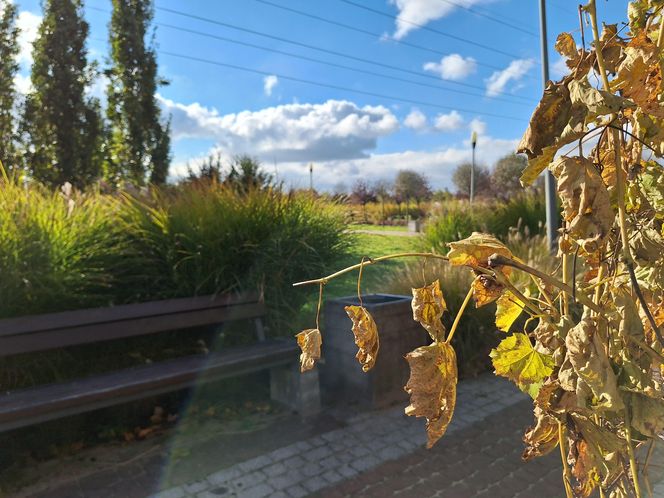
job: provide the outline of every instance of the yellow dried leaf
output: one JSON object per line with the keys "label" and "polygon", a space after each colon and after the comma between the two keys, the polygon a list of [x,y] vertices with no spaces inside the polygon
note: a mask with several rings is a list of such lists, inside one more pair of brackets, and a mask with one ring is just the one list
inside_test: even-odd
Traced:
{"label": "yellow dried leaf", "polygon": [[497,300],[496,314],[496,318],[495,322],[498,329],[507,333],[514,322],[522,312],[524,304],[520,299],[511,292],[507,291]]}
{"label": "yellow dried leaf", "polygon": [[618,68],[616,76],[611,83],[612,91],[621,91],[622,95],[637,104],[644,112],[659,118],[664,118],[664,104],[659,101],[659,97],[662,78],[659,60],[659,50],[654,42],[650,41],[646,33],[642,33],[633,38],[623,50],[624,57]]}
{"label": "yellow dried leaf", "polygon": [[488,304],[498,299],[504,290],[504,286],[500,284],[492,278],[486,275],[478,275],[473,281],[471,285],[473,292],[473,297],[475,302],[476,308],[478,308]]}
{"label": "yellow dried leaf", "polygon": [[569,59],[575,58],[578,54],[578,50],[575,42],[571,34],[565,32],[558,35],[555,44],[555,48],[558,53],[563,56]]}
{"label": "yellow dried leaf", "polygon": [[584,406],[589,398],[594,398],[596,407],[606,408],[616,411],[622,410],[624,405],[618,391],[617,380],[605,351],[604,343],[598,332],[596,318],[585,317],[574,327],[568,333],[565,340],[567,351],[566,359],[570,362],[575,372],[578,376],[576,390],[580,406]]}
{"label": "yellow dried leaf", "polygon": [[404,410],[407,416],[426,417],[427,423],[427,448],[431,447],[442,437],[451,421],[456,401],[456,389],[458,378],[456,356],[453,348],[448,343],[437,343],[418,348],[406,355],[410,368],[410,377],[405,387],[406,392],[410,395],[411,404]]}
{"label": "yellow dried leaf", "polygon": [[434,341],[440,341],[444,338],[445,329],[441,321],[442,316],[447,307],[440,286],[439,280],[437,280],[425,287],[412,289],[413,299],[411,303],[413,312],[413,319],[421,324],[428,332]]}
{"label": "yellow dried leaf", "polygon": [[320,359],[321,353],[322,339],[320,331],[317,329],[306,329],[297,334],[296,335],[298,345],[301,349],[300,362],[302,373],[313,368],[317,360]]}
{"label": "yellow dried leaf", "polygon": [[526,445],[526,447],[522,455],[523,460],[527,461],[537,457],[543,456],[549,453],[557,446],[559,441],[558,434],[558,423],[556,419],[551,416],[546,414],[539,406],[536,406],[534,412],[536,424],[528,429],[524,435],[523,440]]}
{"label": "yellow dried leaf", "polygon": [[610,231],[614,223],[615,215],[611,206],[607,189],[599,173],[595,168],[592,162],[583,157],[570,157],[562,156],[553,163],[550,168],[557,181],[557,190],[562,203],[563,217],[568,224],[569,233],[581,246],[588,253],[594,252],[599,248],[600,242]]}
{"label": "yellow dried leaf", "polygon": [[[450,250],[447,255],[450,263],[454,265],[477,266],[485,268],[489,268],[488,259],[492,254],[498,254],[511,259],[513,256],[510,250],[501,242],[493,236],[478,232],[473,232],[470,236],[465,239],[458,241],[449,243]],[[509,275],[509,268],[504,268],[504,273]]]}
{"label": "yellow dried leaf", "polygon": [[349,317],[353,321],[352,329],[358,350],[356,357],[361,365],[364,372],[368,371],[374,366],[379,348],[379,340],[377,327],[373,318],[365,308],[360,306],[346,306],[345,309]]}

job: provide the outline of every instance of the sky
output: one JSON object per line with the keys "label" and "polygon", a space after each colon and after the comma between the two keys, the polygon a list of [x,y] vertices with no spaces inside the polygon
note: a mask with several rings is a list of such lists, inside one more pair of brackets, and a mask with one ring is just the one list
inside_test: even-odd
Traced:
{"label": "sky", "polygon": [[[313,164],[314,188],[331,191],[350,187],[356,180],[392,180],[399,169],[411,169],[426,175],[434,189],[453,189],[451,178],[455,167],[471,157],[470,134],[477,131],[477,162],[489,166],[504,155],[514,151],[543,90],[538,5],[536,0],[188,0],[156,0],[153,26],[160,74],[169,83],[156,94],[164,116],[171,118],[173,159],[169,178],[175,182],[212,153],[220,153],[227,163],[237,154],[250,154],[261,161],[265,169],[289,187],[304,188],[309,186],[309,164]],[[578,14],[574,0],[546,0],[550,77],[558,80],[565,72],[565,65],[553,48],[557,33],[569,31],[581,45]],[[30,90],[31,45],[41,18],[40,0],[18,0],[22,67],[15,83],[22,93]],[[89,57],[103,67],[108,64],[108,28],[111,0],[85,0],[85,16],[90,25]],[[613,23],[625,20],[627,0],[610,0],[597,4],[601,21]],[[105,77],[99,76],[88,91],[104,101]],[[590,26],[584,26],[586,39],[591,39]]]}

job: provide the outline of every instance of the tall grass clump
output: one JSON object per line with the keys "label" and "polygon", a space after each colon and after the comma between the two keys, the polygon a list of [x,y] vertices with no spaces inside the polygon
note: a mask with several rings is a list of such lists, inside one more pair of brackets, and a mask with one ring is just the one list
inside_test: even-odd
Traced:
{"label": "tall grass clump", "polygon": [[471,205],[466,201],[447,201],[435,208],[426,226],[424,241],[426,248],[444,252],[447,243],[467,237],[474,231],[480,231],[492,234],[505,241],[512,228],[522,229],[533,235],[541,232],[546,218],[544,201],[539,196],[527,193],[512,197],[506,202],[495,200],[476,201]]}
{"label": "tall grass clump", "polygon": [[66,310],[75,308],[101,306],[114,302],[117,289],[123,284],[117,278],[127,258],[132,258],[135,254],[118,219],[124,206],[115,198],[91,194],[52,192],[38,185],[25,187],[7,179],[0,186],[0,307],[0,317],[4,317]]}
{"label": "tall grass clump", "polygon": [[292,288],[292,282],[332,269],[335,262],[349,249],[350,239],[345,233],[343,214],[337,206],[305,194],[287,195],[274,189],[254,189],[245,193],[217,184],[195,184],[181,187],[176,193],[157,192],[147,201],[130,201],[126,224],[131,227],[133,243],[150,260],[150,266],[138,272],[129,295],[123,300],[138,300],[226,293],[242,291],[257,291],[263,295],[269,311],[269,320],[281,333],[291,333],[289,322],[306,300],[307,293]]}

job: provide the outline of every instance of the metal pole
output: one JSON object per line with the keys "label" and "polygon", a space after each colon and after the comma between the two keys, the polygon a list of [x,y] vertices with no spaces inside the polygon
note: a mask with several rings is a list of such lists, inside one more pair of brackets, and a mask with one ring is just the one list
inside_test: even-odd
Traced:
{"label": "metal pole", "polygon": [[313,192],[313,163],[310,163],[309,169],[310,175],[310,192]]}
{"label": "metal pole", "polygon": [[[546,216],[546,233],[549,246],[553,252],[556,248],[557,227],[559,222],[556,199],[555,195],[556,189],[555,179],[548,169],[545,172],[545,194]],[[549,78],[548,54],[547,37],[546,14],[546,0],[540,0],[540,24],[542,69],[543,85],[545,89]]]}
{"label": "metal pole", "polygon": [[474,130],[471,135],[472,156],[471,165],[470,188],[470,193],[469,200],[472,205],[474,197],[475,191],[475,152],[477,141],[477,135]]}

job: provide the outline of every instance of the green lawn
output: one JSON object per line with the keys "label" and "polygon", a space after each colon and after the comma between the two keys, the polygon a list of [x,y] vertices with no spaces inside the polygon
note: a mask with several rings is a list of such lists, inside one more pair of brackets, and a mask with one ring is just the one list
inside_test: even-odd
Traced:
{"label": "green lawn", "polygon": [[349,230],[362,230],[382,232],[399,231],[408,231],[408,227],[406,226],[372,225],[374,224],[352,224],[347,226]]}
{"label": "green lawn", "polygon": [[[359,263],[363,256],[376,257],[393,253],[408,252],[421,250],[421,237],[409,237],[384,234],[367,234],[361,233],[353,235],[355,241],[351,253],[340,261],[336,270]],[[362,294],[385,292],[386,288],[385,284],[393,270],[404,264],[406,259],[390,260],[366,267],[363,271]],[[324,289],[324,300],[356,294],[358,271],[353,271],[329,282]],[[296,331],[303,328],[309,328],[314,326],[315,312],[318,294],[316,286],[311,285],[310,289],[311,297],[296,323]],[[317,278],[323,275],[312,275],[311,278]]]}

